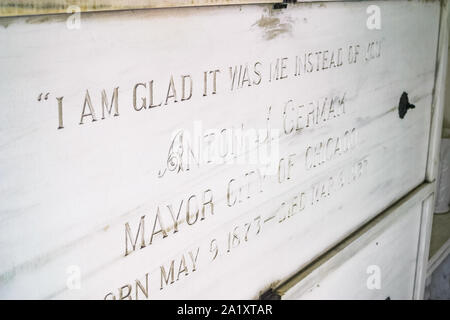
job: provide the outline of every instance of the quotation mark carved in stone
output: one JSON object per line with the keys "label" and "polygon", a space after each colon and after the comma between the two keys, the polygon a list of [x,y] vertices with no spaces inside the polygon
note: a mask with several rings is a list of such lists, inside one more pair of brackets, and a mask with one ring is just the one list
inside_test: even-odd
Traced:
{"label": "quotation mark carved in stone", "polygon": [[42,101],[43,96],[44,98],[44,100],[48,100],[49,94],[51,93],[46,93],[45,96],[44,95],[44,93],[40,93],[37,99],[39,102]]}

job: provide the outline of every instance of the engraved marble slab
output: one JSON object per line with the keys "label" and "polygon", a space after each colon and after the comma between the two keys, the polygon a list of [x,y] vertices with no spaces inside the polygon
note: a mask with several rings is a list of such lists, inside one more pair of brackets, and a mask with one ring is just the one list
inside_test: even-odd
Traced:
{"label": "engraved marble slab", "polygon": [[418,292],[419,269],[426,268],[427,264],[421,265],[422,256],[419,250],[421,241],[426,241],[421,233],[422,224],[426,217],[432,215],[433,209],[432,193],[434,186],[430,184],[425,184],[415,190],[397,205],[388,210],[365,227],[304,271],[296,276],[291,283],[282,286],[277,290],[283,299],[413,299]]}
{"label": "engraved marble slab", "polygon": [[119,298],[257,298],[261,292],[283,281],[424,181],[427,155],[439,19],[439,3],[431,1],[362,2],[297,4],[278,11],[267,5],[148,10],[82,14],[78,25],[67,21],[68,15],[25,17],[0,21],[0,71],[0,290],[0,298]]}

